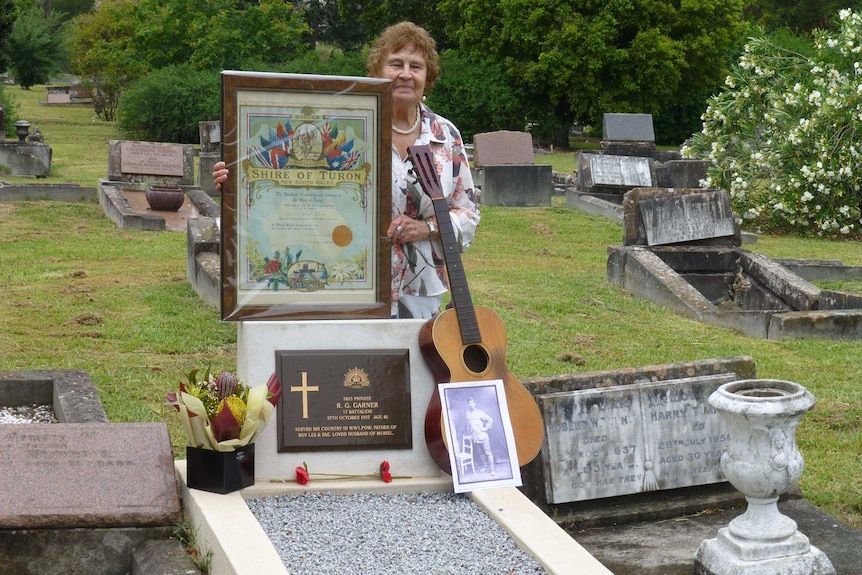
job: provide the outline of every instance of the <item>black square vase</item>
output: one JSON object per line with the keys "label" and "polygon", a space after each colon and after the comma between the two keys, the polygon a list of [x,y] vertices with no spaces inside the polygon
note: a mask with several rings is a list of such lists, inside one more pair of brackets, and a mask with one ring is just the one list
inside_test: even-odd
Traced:
{"label": "black square vase", "polygon": [[188,487],[216,493],[225,494],[250,486],[254,484],[254,445],[253,443],[229,452],[223,452],[200,448],[187,447],[187,481]]}

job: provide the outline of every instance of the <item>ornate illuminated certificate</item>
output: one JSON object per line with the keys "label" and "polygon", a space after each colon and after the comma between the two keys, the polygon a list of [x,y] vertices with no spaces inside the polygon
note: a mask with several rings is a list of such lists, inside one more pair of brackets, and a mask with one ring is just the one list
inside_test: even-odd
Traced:
{"label": "ornate illuminated certificate", "polygon": [[[381,162],[380,146],[380,90],[367,93],[361,91],[333,92],[321,90],[276,91],[253,88],[235,90],[236,129],[235,198],[232,237],[235,241],[235,267],[228,286],[235,290],[236,308],[256,310],[269,320],[275,315],[332,313],[381,307],[381,256],[385,249],[388,268],[388,246],[381,246],[382,218],[387,216],[391,200],[387,193],[384,212],[379,190],[389,190],[389,163]],[[320,85],[333,81],[343,83],[346,78],[291,75],[266,75]],[[388,269],[385,287],[388,292]]]}

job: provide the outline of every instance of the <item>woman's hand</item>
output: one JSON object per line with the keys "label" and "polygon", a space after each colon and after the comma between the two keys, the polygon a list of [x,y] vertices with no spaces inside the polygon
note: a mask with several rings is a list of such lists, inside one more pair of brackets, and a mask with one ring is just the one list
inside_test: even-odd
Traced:
{"label": "woman's hand", "polygon": [[395,242],[403,243],[415,242],[430,239],[432,234],[429,226],[425,220],[416,220],[404,215],[400,215],[391,221],[387,234]]}
{"label": "woman's hand", "polygon": [[219,161],[213,166],[213,170],[212,175],[214,184],[217,190],[221,191],[222,183],[226,181],[229,175],[229,171],[223,161]]}

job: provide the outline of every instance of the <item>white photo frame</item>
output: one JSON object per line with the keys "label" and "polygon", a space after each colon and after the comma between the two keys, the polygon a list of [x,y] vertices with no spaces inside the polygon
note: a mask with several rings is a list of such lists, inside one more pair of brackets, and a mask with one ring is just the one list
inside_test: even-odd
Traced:
{"label": "white photo frame", "polygon": [[[513,431],[509,414],[503,380],[494,380],[444,383],[438,384],[442,407],[443,422],[448,440],[447,445],[455,492],[460,493],[483,489],[503,487],[516,487],[522,485]],[[491,454],[491,459],[486,455],[489,450]]]}

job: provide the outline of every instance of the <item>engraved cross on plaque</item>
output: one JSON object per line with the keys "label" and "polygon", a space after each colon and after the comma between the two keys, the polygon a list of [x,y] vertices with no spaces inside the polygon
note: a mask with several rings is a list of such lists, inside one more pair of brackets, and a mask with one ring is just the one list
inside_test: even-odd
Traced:
{"label": "engraved cross on plaque", "polygon": [[319,386],[308,386],[307,377],[307,372],[303,371],[301,374],[301,378],[302,386],[290,386],[290,392],[302,392],[302,419],[308,419],[308,392],[319,392]]}

